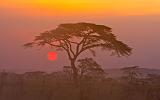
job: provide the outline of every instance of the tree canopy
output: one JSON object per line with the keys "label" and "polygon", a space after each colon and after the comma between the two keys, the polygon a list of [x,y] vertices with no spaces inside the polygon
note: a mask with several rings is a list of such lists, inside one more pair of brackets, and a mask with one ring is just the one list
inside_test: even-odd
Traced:
{"label": "tree canopy", "polygon": [[[86,50],[90,50],[94,55],[94,51],[91,48],[100,47],[103,49],[111,50],[112,52],[113,53],[118,55],[119,56],[127,56],[131,54],[131,50],[132,50],[129,46],[125,44],[121,41],[117,40],[115,35],[113,34],[112,33],[111,28],[103,25],[98,25],[90,23],[67,23],[65,24],[61,24],[56,28],[54,30],[46,31],[35,37],[34,41],[30,43],[25,44],[25,47],[31,47],[36,45],[37,46],[42,46],[47,44],[56,48],[65,50],[67,52],[70,59],[77,56],[82,52]],[[76,45],[76,47],[76,49],[72,48],[75,47],[75,46],[72,45]]]}

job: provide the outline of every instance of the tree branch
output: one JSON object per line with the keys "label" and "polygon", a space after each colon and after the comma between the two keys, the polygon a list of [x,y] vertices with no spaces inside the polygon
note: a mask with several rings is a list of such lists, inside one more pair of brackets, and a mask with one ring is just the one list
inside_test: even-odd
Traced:
{"label": "tree branch", "polygon": [[49,42],[45,42],[48,44],[52,46],[61,48],[63,46],[53,44]]}
{"label": "tree branch", "polygon": [[68,40],[64,40],[65,44],[70,46],[68,46],[69,48],[69,49],[73,56],[75,56],[75,54],[73,50],[72,51],[72,46]]}
{"label": "tree branch", "polygon": [[77,42],[66,40],[69,42],[75,44],[79,44]]}
{"label": "tree branch", "polygon": [[[84,37],[77,46],[76,50],[76,54],[80,53],[78,52],[80,51],[84,48],[86,41],[90,34],[94,32],[88,32],[90,33],[86,33],[88,34],[84,36]],[[80,45],[82,45],[81,48],[81,50],[79,50]]]}
{"label": "tree branch", "polygon": [[71,55],[68,48],[67,48],[63,46],[61,41],[59,41],[60,45],[55,45],[49,42],[46,43],[48,44],[55,47],[62,48],[66,51],[70,60],[72,59]]}
{"label": "tree branch", "polygon": [[79,55],[84,51],[95,47],[102,46],[107,46],[107,44],[106,44],[98,43],[100,44],[96,44],[89,46],[85,47],[82,49],[80,49],[82,50],[78,52],[77,57]]}

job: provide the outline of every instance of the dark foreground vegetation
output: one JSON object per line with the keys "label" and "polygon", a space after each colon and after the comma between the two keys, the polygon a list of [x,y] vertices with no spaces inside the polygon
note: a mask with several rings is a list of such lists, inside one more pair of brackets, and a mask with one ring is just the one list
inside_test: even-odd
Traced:
{"label": "dark foreground vegetation", "polygon": [[42,72],[36,71],[38,72],[29,72],[22,74],[18,74],[5,72],[1,72],[0,75],[0,100],[160,100],[160,77],[159,75],[151,74],[145,77],[139,77],[141,74],[135,71],[133,67],[131,68],[126,68],[122,69],[124,73],[124,76],[115,79],[113,78],[107,78],[109,77],[103,75],[99,75],[94,73],[94,76],[90,75],[86,75],[79,81],[79,85],[77,87],[74,83],[71,78],[69,73],[65,72],[56,72],[49,74]]}

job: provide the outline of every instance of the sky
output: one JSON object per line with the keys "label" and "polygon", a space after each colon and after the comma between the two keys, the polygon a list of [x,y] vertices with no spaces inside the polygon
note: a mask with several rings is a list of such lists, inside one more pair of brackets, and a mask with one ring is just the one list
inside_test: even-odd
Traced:
{"label": "sky", "polygon": [[27,15],[38,16],[51,16],[49,15],[58,16],[64,16],[83,15],[81,14],[90,15],[98,15],[96,14],[103,15],[138,15],[155,14],[159,14],[160,12],[160,5],[159,7],[160,1],[158,0],[66,0],[24,0],[3,0],[0,5],[1,9],[5,9],[7,11],[14,11],[14,13],[19,13]]}
{"label": "sky", "polygon": [[[37,70],[48,71],[52,71],[62,69],[63,66],[69,64],[68,60],[66,56],[63,52],[58,52],[58,60],[54,61],[48,61],[47,56],[48,52],[55,51],[47,47],[41,48],[24,49],[22,46],[24,43],[29,42],[33,40],[35,36],[44,31],[50,30],[55,28],[59,24],[73,22],[71,23],[82,22],[89,22],[98,24],[102,24],[113,28],[113,32],[117,37],[120,40],[127,44],[133,48],[133,54],[127,58],[125,57],[120,58],[112,56],[110,56],[109,52],[102,52],[97,49],[97,55],[94,59],[105,68],[118,68],[137,65],[142,67],[151,68],[160,68],[160,62],[159,64],[160,55],[159,50],[160,52],[159,36],[160,38],[160,0],[66,0],[4,0],[0,4],[0,66],[0,70],[4,69],[10,71],[22,72],[27,71]],[[85,52],[81,57],[85,57]],[[92,56],[88,54],[86,56]]]}

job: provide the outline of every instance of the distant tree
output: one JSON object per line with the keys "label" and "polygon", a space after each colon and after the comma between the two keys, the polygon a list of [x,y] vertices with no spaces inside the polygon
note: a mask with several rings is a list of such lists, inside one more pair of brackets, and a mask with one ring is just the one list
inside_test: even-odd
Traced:
{"label": "distant tree", "polygon": [[155,83],[160,83],[160,75],[158,74],[152,73],[154,74],[150,74],[146,75],[148,76],[148,81],[152,82],[152,84]]}
{"label": "distant tree", "polygon": [[63,66],[63,71],[66,75],[65,76],[70,80],[72,80],[73,79],[72,74],[73,72],[71,66]]}
{"label": "distant tree", "polygon": [[122,70],[125,76],[123,77],[125,78],[129,81],[128,82],[132,83],[137,81],[137,77],[138,79],[141,74],[139,71],[139,66],[134,66],[132,67],[128,67],[122,68]]}
{"label": "distant tree", "polygon": [[102,65],[100,65],[95,61],[91,58],[83,58],[85,59],[80,59],[79,58],[77,67],[79,72],[80,78],[81,79],[86,76],[89,76],[93,78],[100,77],[102,78],[104,75],[104,71],[101,66]]}
{"label": "distant tree", "polygon": [[90,23],[68,23],[64,24],[60,24],[57,28],[53,30],[40,33],[40,35],[35,37],[35,39],[31,42],[24,45],[26,47],[41,46],[48,45],[57,49],[58,50],[65,50],[68,55],[68,57],[70,61],[71,67],[73,71],[73,78],[75,81],[75,83],[78,79],[78,69],[75,63],[80,54],[87,50],[91,51],[94,56],[95,56],[95,51],[92,49],[100,47],[104,50],[109,50],[113,52],[111,53],[120,56],[128,56],[132,53],[131,52],[132,49],[122,42],[116,39],[116,35],[112,34],[111,28],[103,25],[98,25]]}
{"label": "distant tree", "polygon": [[147,89],[146,96],[147,100],[152,100],[150,99],[155,100],[160,100],[160,76],[157,72],[157,74],[155,73],[151,73],[153,74],[148,74],[147,77],[148,75],[147,80],[150,84],[147,84],[148,89],[147,87]]}

